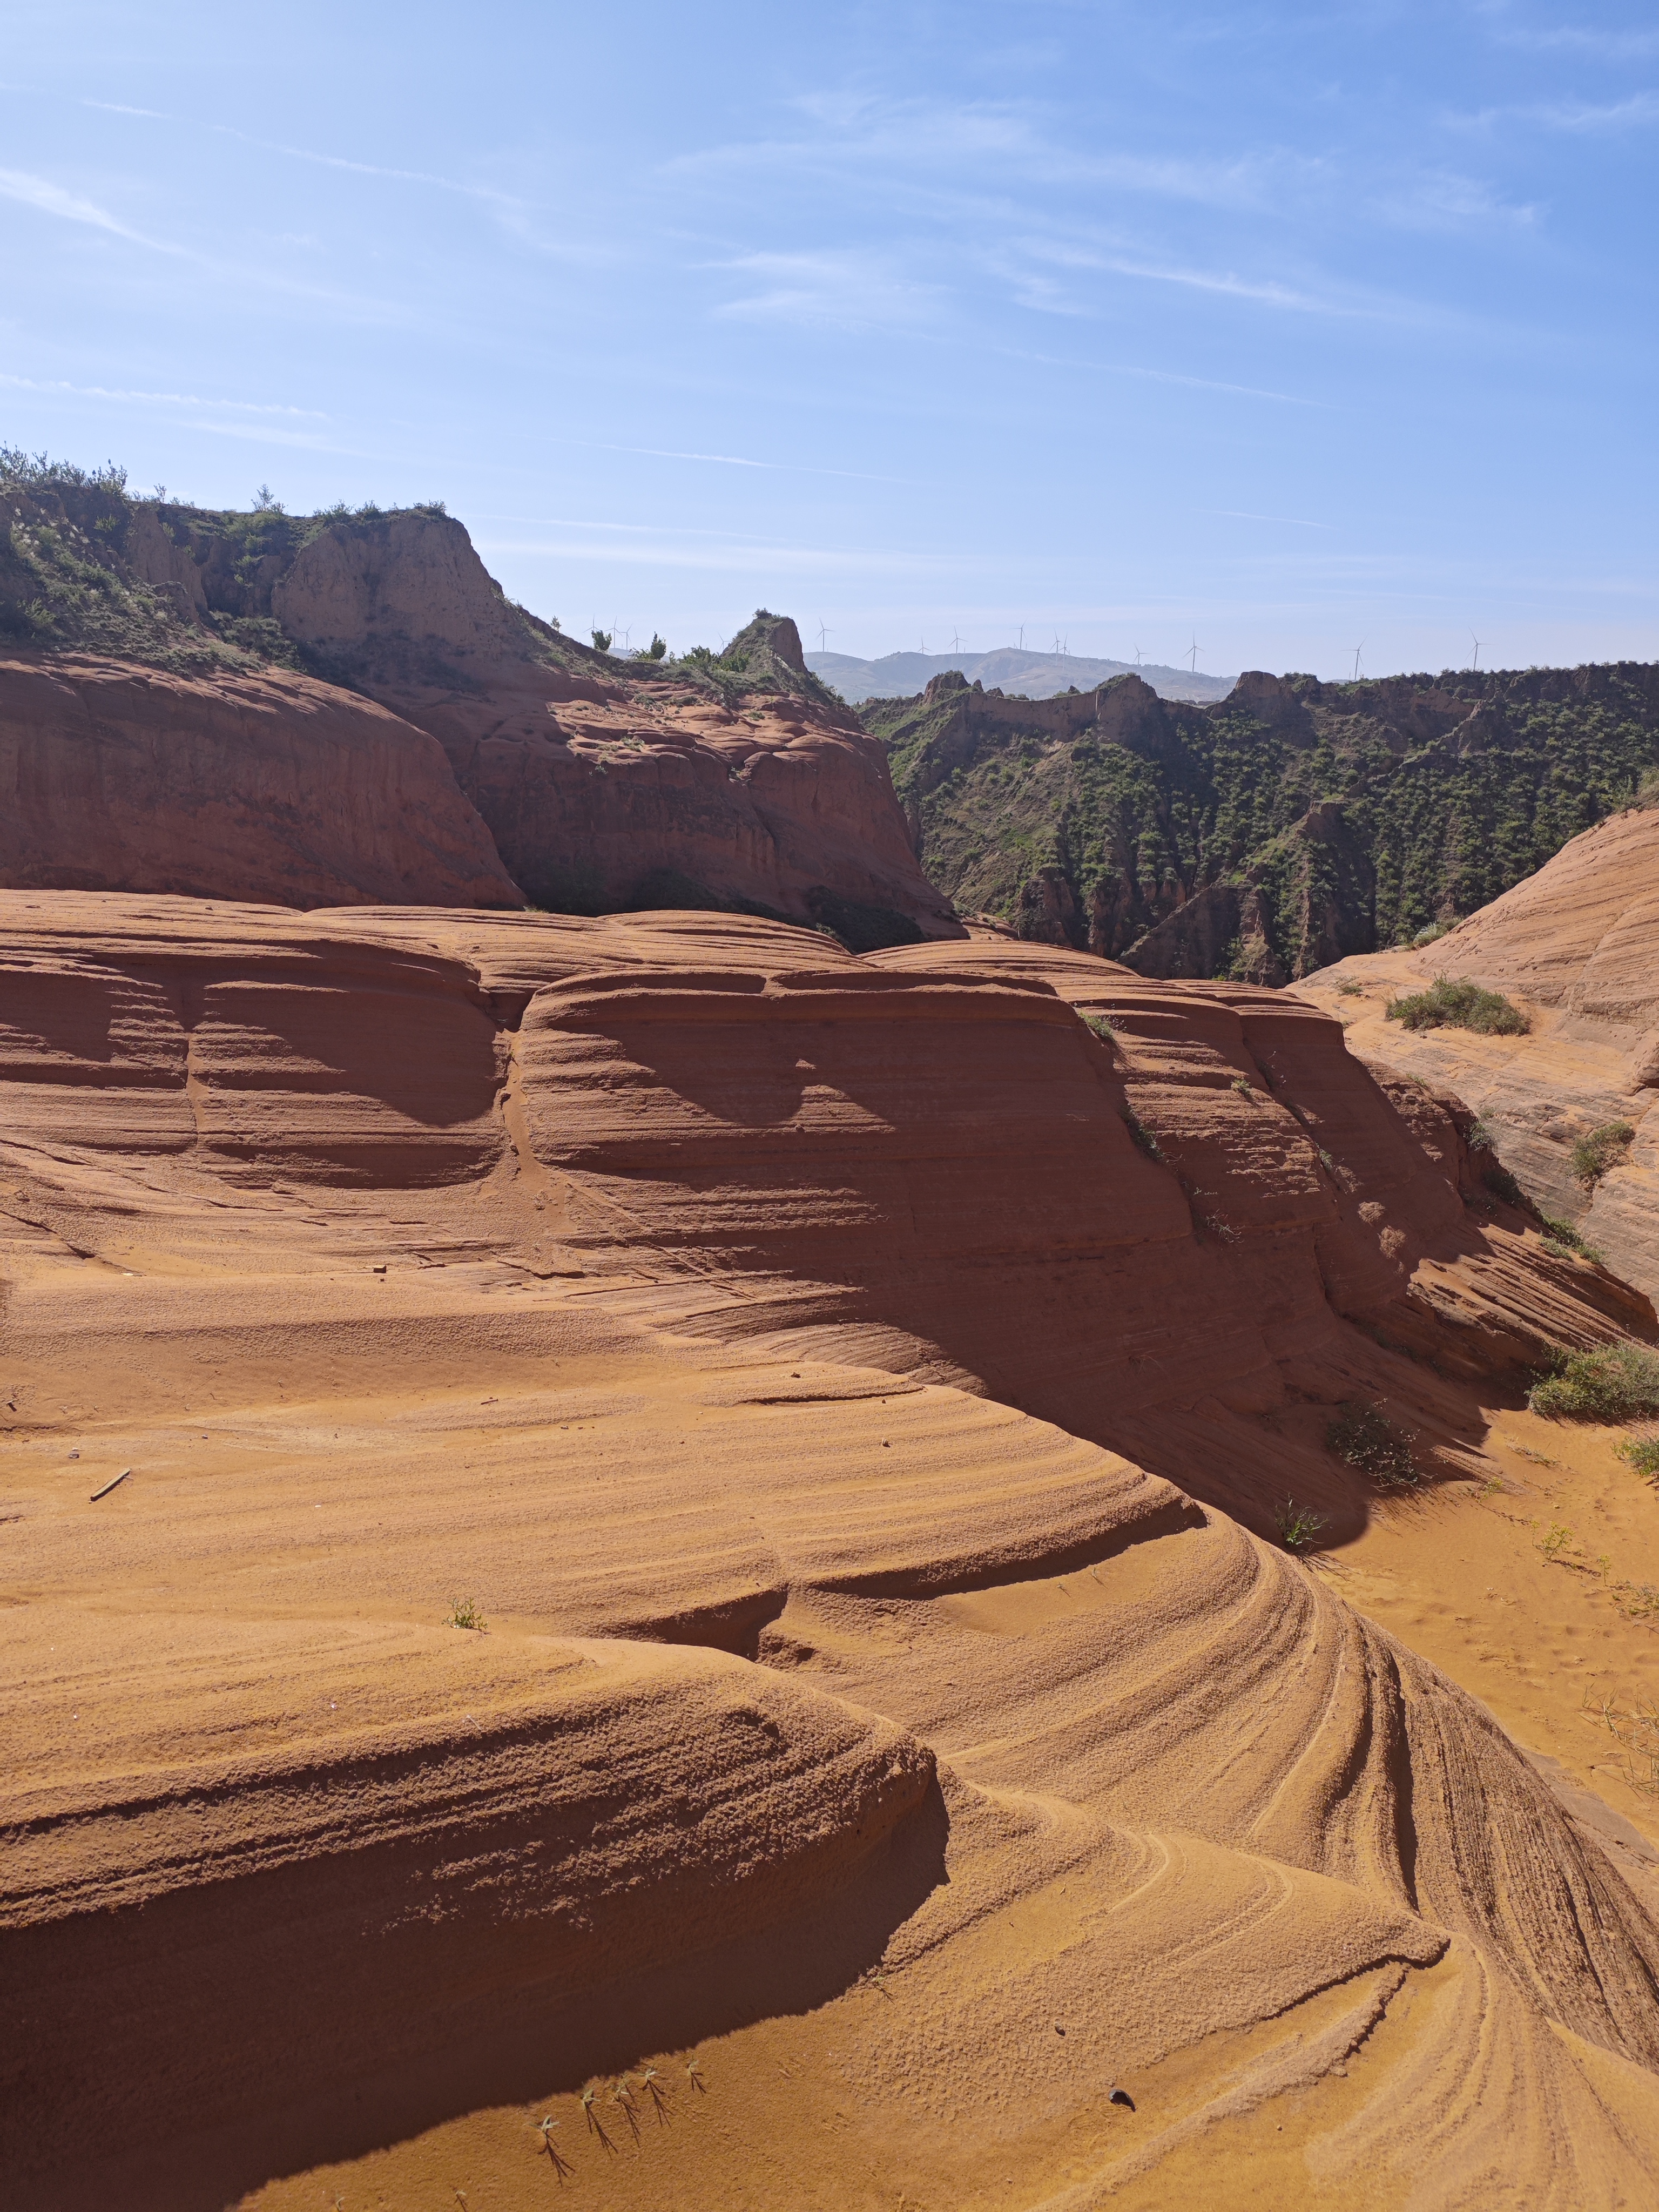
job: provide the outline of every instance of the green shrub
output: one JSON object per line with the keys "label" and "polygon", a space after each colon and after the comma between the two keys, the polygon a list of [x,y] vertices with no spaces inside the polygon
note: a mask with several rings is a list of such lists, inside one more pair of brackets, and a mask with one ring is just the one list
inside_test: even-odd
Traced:
{"label": "green shrub", "polygon": [[1482,1169],[1482,1180],[1487,1189],[1504,1202],[1513,1205],[1522,1204],[1523,1195],[1518,1182],[1510,1171],[1494,1162]]}
{"label": "green shrub", "polygon": [[649,646],[642,649],[639,657],[655,662],[659,662],[665,657],[667,651],[666,643],[660,635],[653,632]]}
{"label": "green shrub", "polygon": [[1617,1449],[1619,1455],[1641,1475],[1650,1481],[1659,1480],[1659,1436],[1625,1440]]}
{"label": "green shrub", "polygon": [[1546,1249],[1559,1256],[1579,1255],[1598,1265],[1602,1263],[1603,1255],[1600,1249],[1590,1243],[1565,1219],[1540,1211],[1540,1218],[1543,1231],[1542,1241]]}
{"label": "green shrub", "polygon": [[1358,982],[1351,979],[1344,979],[1338,983],[1337,989],[1341,995],[1351,997],[1364,995],[1364,987]]}
{"label": "green shrub", "polygon": [[1442,976],[1423,992],[1392,1000],[1385,1009],[1387,1018],[1400,1021],[1408,1030],[1419,1031],[1443,1026],[1458,1027],[1488,1035],[1524,1035],[1530,1030],[1529,1018],[1503,995],[1467,980],[1453,981]]}
{"label": "green shrub", "polygon": [[1437,920],[1415,933],[1412,941],[1414,945],[1425,945],[1437,941],[1449,933],[1453,924]]}
{"label": "green shrub", "polygon": [[1109,1019],[1104,1016],[1085,1012],[1081,1016],[1085,1024],[1097,1036],[1105,1041],[1111,1041],[1115,1037],[1115,1032]]}
{"label": "green shrub", "polygon": [[1659,1355],[1643,1346],[1625,1343],[1560,1355],[1552,1371],[1533,1385],[1527,1398],[1530,1410],[1547,1417],[1589,1420],[1615,1424],[1659,1413]]}
{"label": "green shrub", "polygon": [[1599,1179],[1610,1170],[1623,1164],[1637,1132],[1632,1125],[1621,1121],[1602,1125],[1576,1143],[1572,1149],[1571,1163],[1574,1177],[1583,1188],[1593,1190]]}
{"label": "green shrub", "polygon": [[609,653],[613,640],[613,634],[597,628],[591,631],[592,641],[594,650],[601,653]]}
{"label": "green shrub", "polygon": [[1492,1150],[1495,1144],[1494,1133],[1484,1120],[1477,1119],[1472,1124],[1467,1134],[1466,1141],[1470,1153]]}
{"label": "green shrub", "polygon": [[1359,1401],[1345,1403],[1326,1431],[1326,1445],[1335,1455],[1377,1481],[1393,1488],[1416,1485],[1419,1476],[1407,1437],[1392,1427],[1376,1406]]}
{"label": "green shrub", "polygon": [[1281,1542],[1289,1552],[1300,1553],[1311,1547],[1328,1524],[1328,1517],[1296,1504],[1294,1499],[1287,1497],[1284,1505],[1274,1516],[1274,1524]]}

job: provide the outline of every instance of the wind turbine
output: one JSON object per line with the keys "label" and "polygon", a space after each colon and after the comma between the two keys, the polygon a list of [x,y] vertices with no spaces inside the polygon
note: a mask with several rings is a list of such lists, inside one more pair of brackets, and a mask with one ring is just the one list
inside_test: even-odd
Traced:
{"label": "wind turbine", "polygon": [[820,652],[824,650],[827,635],[834,633],[829,632],[821,619],[819,627],[820,644]]}
{"label": "wind turbine", "polygon": [[1024,625],[1019,625],[1018,629],[1018,649],[1024,651]]}
{"label": "wind turbine", "polygon": [[1134,665],[1138,669],[1142,664],[1142,657],[1141,649],[1137,643],[1133,647],[1134,654]]}
{"label": "wind turbine", "polygon": [[1062,651],[1061,641],[1057,632],[1054,636],[1052,650],[1055,655],[1059,655]]}
{"label": "wind turbine", "polygon": [[959,634],[953,630],[951,649],[953,653],[960,652],[961,648]]}
{"label": "wind turbine", "polygon": [[1479,670],[1479,653],[1486,641],[1480,641],[1471,630],[1471,635],[1474,647],[1474,669],[1477,673]]}
{"label": "wind turbine", "polygon": [[1200,652],[1206,649],[1196,647],[1195,634],[1188,650],[1191,672],[1195,673],[1196,659]]}
{"label": "wind turbine", "polygon": [[1359,645],[1354,648],[1354,669],[1352,680],[1358,681],[1360,665],[1360,659],[1365,640],[1362,639]]}

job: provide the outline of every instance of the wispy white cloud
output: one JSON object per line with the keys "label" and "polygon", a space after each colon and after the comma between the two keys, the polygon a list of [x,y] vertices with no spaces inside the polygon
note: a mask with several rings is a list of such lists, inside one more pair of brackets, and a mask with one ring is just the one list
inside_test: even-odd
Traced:
{"label": "wispy white cloud", "polygon": [[188,394],[78,385],[64,380],[32,378],[11,373],[0,373],[0,386],[43,392],[55,392],[106,401],[223,410],[246,415],[310,418],[319,422],[329,419],[322,411],[280,403],[258,403]]}
{"label": "wispy white cloud", "polygon": [[758,288],[722,303],[713,311],[721,318],[831,327],[850,331],[919,328],[937,320],[945,302],[943,287],[908,277],[889,254],[827,250],[819,252],[756,252],[735,257],[715,265],[757,283]]}
{"label": "wispy white cloud", "polygon": [[622,525],[549,517],[530,526],[585,533],[557,539],[475,539],[479,553],[725,572],[853,575],[883,574],[945,574],[969,565],[959,556],[884,548],[880,550],[812,546],[652,525]]}
{"label": "wispy white cloud", "polygon": [[585,450],[609,452],[734,467],[763,471],[812,475],[866,482],[909,483],[915,480],[861,471],[827,468],[803,464],[772,462],[722,454],[671,449],[655,449],[598,441],[574,440],[564,441]]}
{"label": "wispy white cloud", "polygon": [[1507,26],[1494,34],[1500,44],[1538,52],[1573,52],[1612,63],[1659,56],[1659,28],[1616,30],[1590,25],[1563,25],[1541,27]]}
{"label": "wispy white cloud", "polygon": [[133,106],[84,98],[79,104],[92,109],[148,119],[169,120],[173,119],[161,112]]}
{"label": "wispy white cloud", "polygon": [[1430,170],[1419,173],[1409,183],[1386,189],[1370,203],[1375,211],[1391,225],[1409,229],[1453,231],[1496,225],[1517,230],[1534,225],[1540,210],[1534,204],[1508,202],[1486,181],[1450,171]]}
{"label": "wispy white cloud", "polygon": [[159,252],[177,254],[182,250],[151,238],[126,225],[100,205],[45,178],[7,168],[0,170],[0,195],[58,219],[88,227]]}
{"label": "wispy white cloud", "polygon": [[1137,364],[1082,360],[1004,348],[996,349],[1008,357],[1030,361],[1037,364],[1132,378],[1306,408],[1335,411],[1329,402],[1266,387],[1255,387]]}
{"label": "wispy white cloud", "polygon": [[448,178],[439,173],[378,164],[270,141],[227,125],[211,124],[204,126],[217,134],[234,137],[251,145],[289,158],[345,172],[395,181],[414,183],[504,207],[521,207],[523,203],[515,197],[491,186]]}
{"label": "wispy white cloud", "polygon": [[1449,115],[1445,119],[1451,126],[1474,131],[1489,131],[1505,122],[1526,125],[1547,130],[1588,135],[1606,134],[1646,128],[1659,123],[1659,91],[1643,89],[1613,102],[1597,102],[1571,99],[1504,105]]}
{"label": "wispy white cloud", "polygon": [[1261,514],[1248,511],[1200,509],[1200,512],[1223,518],[1247,520],[1258,522],[1285,525],[1297,527],[1326,531],[1332,529],[1334,526],[1304,518],[1294,518]]}

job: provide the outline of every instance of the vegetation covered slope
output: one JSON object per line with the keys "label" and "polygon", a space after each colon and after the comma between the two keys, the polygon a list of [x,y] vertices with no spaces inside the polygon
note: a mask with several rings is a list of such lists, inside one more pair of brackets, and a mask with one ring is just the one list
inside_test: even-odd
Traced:
{"label": "vegetation covered slope", "polygon": [[1659,666],[1629,663],[1560,671],[1426,675],[1346,684],[1249,674],[1225,701],[1207,708],[1161,700],[1132,676],[1087,694],[1030,702],[939,677],[918,698],[867,702],[860,719],[889,744],[892,771],[925,869],[962,909],[1005,919],[1024,937],[1090,949],[1155,975],[1226,975],[1278,983],[1349,954],[1407,941],[1482,906],[1540,867],[1572,836],[1631,799],[1659,757]]}

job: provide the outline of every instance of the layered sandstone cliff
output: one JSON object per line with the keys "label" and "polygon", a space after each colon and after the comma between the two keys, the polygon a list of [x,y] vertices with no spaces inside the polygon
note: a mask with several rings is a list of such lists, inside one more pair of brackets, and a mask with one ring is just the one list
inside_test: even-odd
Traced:
{"label": "layered sandstone cliff", "polygon": [[1463,1116],[1367,1074],[1330,1018],[1278,994],[1152,984],[1090,957],[1008,943],[913,946],[859,961],[816,932],[715,914],[575,918],[368,908],[287,915],[173,898],[0,895],[0,1229],[4,1241],[7,1776],[0,2153],[20,2207],[417,2201],[437,2188],[527,2206],[570,2180],[642,2206],[975,2198],[1052,2209],[1188,2190],[1194,2147],[1262,2108],[1295,2147],[1275,2201],[1638,2203],[1658,2188],[1659,1931],[1619,1872],[1486,1713],[1273,1539],[1286,1490],[1351,1533],[1380,1509],[1374,1487],[1322,1448],[1331,1408],[1364,1396],[1414,1433],[1425,1484],[1492,1470],[1481,1407],[1550,1345],[1654,1335],[1652,1307],[1601,1269],[1556,1258],[1473,1181]]}
{"label": "layered sandstone cliff", "polygon": [[18,818],[0,853],[0,883],[194,891],[302,905],[359,897],[545,908],[586,914],[665,906],[753,911],[827,927],[860,948],[959,933],[949,903],[922,876],[894,796],[884,748],[805,668],[793,622],[763,612],[723,651],[660,664],[588,651],[506,599],[459,523],[435,508],[294,519],[275,509],[230,515],[128,498],[112,483],[0,484],[0,632],[21,641],[1,699]]}

